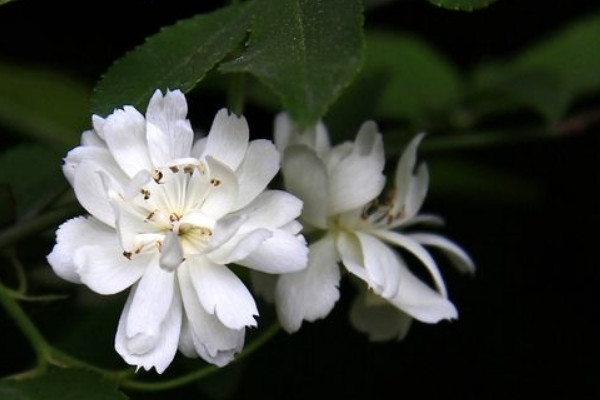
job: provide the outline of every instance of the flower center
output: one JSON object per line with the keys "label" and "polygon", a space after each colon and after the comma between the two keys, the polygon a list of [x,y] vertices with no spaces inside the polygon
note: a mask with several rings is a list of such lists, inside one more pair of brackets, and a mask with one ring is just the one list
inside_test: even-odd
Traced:
{"label": "flower center", "polygon": [[175,233],[185,255],[202,253],[211,239],[216,220],[205,212],[202,207],[209,192],[220,186],[222,181],[208,176],[205,164],[198,159],[185,159],[165,167],[157,168],[150,173],[144,170],[134,177],[123,195],[111,195],[117,216],[117,228],[120,235],[125,257],[130,258],[140,253],[150,251],[162,251],[166,236],[171,232]]}

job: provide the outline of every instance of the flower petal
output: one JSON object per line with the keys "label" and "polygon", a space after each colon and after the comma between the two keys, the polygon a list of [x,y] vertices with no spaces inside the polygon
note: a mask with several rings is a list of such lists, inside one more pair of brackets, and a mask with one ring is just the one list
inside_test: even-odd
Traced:
{"label": "flower petal", "polygon": [[278,190],[269,190],[262,193],[253,201],[238,213],[247,217],[240,229],[240,233],[245,233],[258,228],[278,228],[285,225],[299,217],[301,213],[303,204],[301,200],[294,196],[286,192]]}
{"label": "flower petal", "polygon": [[225,109],[221,109],[216,115],[209,133],[203,156],[209,156],[228,166],[233,171],[237,170],[241,163],[247,150],[249,138],[249,132],[248,125],[244,117],[231,114]]}
{"label": "flower petal", "polygon": [[171,272],[167,272],[160,268],[158,260],[158,256],[155,256],[146,269],[142,277],[136,286],[136,292],[131,304],[130,312],[126,322],[126,335],[130,338],[138,336],[154,340],[159,336],[161,322],[166,318],[169,311],[175,295],[175,274]]}
{"label": "flower petal", "polygon": [[188,267],[191,280],[201,304],[209,314],[215,314],[226,327],[236,330],[248,326],[257,326],[254,318],[258,313],[254,299],[246,287],[235,274],[224,265],[215,264],[205,257],[191,257],[186,263]]}
{"label": "flower petal", "polygon": [[94,130],[87,130],[82,133],[81,138],[81,147],[85,147],[89,146],[102,148],[107,149],[106,143],[104,142]]}
{"label": "flower petal", "polygon": [[352,234],[344,232],[340,232],[337,236],[336,243],[337,250],[343,264],[349,272],[366,282],[369,283],[369,279],[364,264],[361,246],[359,241],[355,234]]}
{"label": "flower petal", "polygon": [[393,305],[418,320],[428,323],[436,323],[443,319],[455,319],[458,315],[457,311],[453,304],[448,299],[425,284],[417,277],[409,271],[407,267],[403,266],[400,270],[400,286],[397,295],[389,300]]}
{"label": "flower petal", "polygon": [[353,326],[359,331],[367,334],[370,341],[385,341],[393,339],[401,340],[405,338],[412,323],[412,317],[395,307],[387,301],[368,290],[366,290],[353,302],[350,312],[350,320]]}
{"label": "flower petal", "polygon": [[75,194],[80,204],[91,214],[98,219],[111,227],[115,227],[115,216],[114,211],[109,201],[107,184],[111,187],[116,187],[117,185],[111,177],[105,173],[106,171],[101,165],[89,160],[86,160],[79,164],[75,169],[73,186]]}
{"label": "flower petal", "polygon": [[205,200],[201,208],[202,212],[216,219],[220,218],[231,211],[237,199],[238,193],[238,182],[232,170],[226,165],[215,159],[210,156],[206,156],[206,161],[209,168],[210,178],[212,183],[212,187],[206,196]]}
{"label": "flower petal", "polygon": [[51,252],[47,257],[49,263],[56,274],[66,280],[76,283],[81,283],[81,279],[78,273],[73,259],[75,254],[76,250],[91,243],[102,244],[108,245],[113,244],[118,245],[114,229],[110,228],[93,217],[83,217],[79,216],[69,220],[60,225],[56,233],[56,243]]}
{"label": "flower petal", "polygon": [[279,151],[282,152],[289,146],[297,144],[304,144],[316,152],[319,157],[324,158],[331,148],[327,130],[324,124],[320,121],[314,126],[305,130],[304,132],[300,133],[296,125],[292,122],[287,113],[283,112],[276,115],[274,126],[274,139]]}
{"label": "flower petal", "polygon": [[305,241],[302,236],[293,235],[278,229],[271,230],[272,236],[264,241],[260,246],[247,257],[238,261],[238,264],[263,272],[277,274],[295,272],[304,269],[307,263],[307,257],[308,249]]}
{"label": "flower petal", "polygon": [[120,318],[115,340],[115,349],[128,364],[143,368],[149,370],[154,367],[160,375],[170,364],[174,358],[177,350],[181,328],[182,315],[181,299],[177,293],[173,298],[164,320],[161,322],[157,336],[150,338],[140,334],[133,336],[126,336],[127,329],[126,325],[131,313],[131,307],[136,295],[136,288],[131,291]]}
{"label": "flower petal", "polygon": [[[415,178],[414,172],[417,156],[417,149],[424,137],[425,133],[420,133],[411,140],[405,149],[398,163],[396,170],[394,187],[395,191],[393,201],[393,206],[389,214],[395,215],[401,212],[408,214],[408,207],[409,199],[411,199],[411,207],[419,206],[425,196],[428,184],[428,176],[426,168],[420,168],[420,171]],[[419,210],[410,209],[413,216]],[[422,197],[420,201],[417,200]]]}
{"label": "flower petal", "polygon": [[447,297],[447,291],[443,279],[435,261],[427,251],[427,250],[414,240],[407,236],[396,232],[384,230],[379,230],[371,232],[375,235],[384,240],[401,247],[407,250],[417,257],[425,266],[431,275],[438,290],[443,297]]}
{"label": "flower petal", "polygon": [[385,177],[382,173],[385,159],[383,152],[383,140],[374,123],[368,122],[363,125],[357,136],[352,153],[342,159],[329,171],[330,189],[329,209],[330,214],[336,214],[351,210],[365,205],[380,194],[385,184]]}
{"label": "flower petal", "polygon": [[259,247],[262,243],[273,235],[269,229],[257,229],[248,233],[236,235],[231,239],[206,255],[209,259],[218,264],[227,264],[237,262],[247,257]]}
{"label": "flower petal", "polygon": [[76,251],[74,260],[82,282],[95,292],[105,295],[114,294],[126,289],[139,280],[146,270],[152,260],[153,254],[141,254],[130,259],[126,258],[118,243],[114,243],[110,246],[92,245],[85,246]]}
{"label": "flower petal", "polygon": [[475,266],[473,261],[467,253],[458,245],[446,238],[435,234],[425,233],[413,233],[408,235],[409,237],[422,245],[435,247],[443,251],[443,252],[450,260],[460,272],[467,273],[475,273]]}
{"label": "flower petal", "polygon": [[288,148],[285,152],[282,165],[282,171],[284,178],[287,191],[299,197],[304,203],[302,214],[303,219],[313,225],[324,229],[327,225],[327,217],[329,214],[328,206],[329,202],[329,180],[325,166],[322,161],[317,157],[316,153],[305,146],[297,145]]}
{"label": "flower petal", "polygon": [[159,260],[159,264],[162,269],[169,272],[173,271],[183,262],[184,258],[184,254],[182,246],[178,235],[171,231],[165,235],[165,238],[162,244],[161,253]]}
{"label": "flower petal", "polygon": [[385,244],[380,240],[369,234],[356,231],[356,235],[361,245],[364,265],[369,279],[369,284],[375,288],[376,293],[385,298],[389,298],[395,296],[397,292],[399,284],[399,265],[398,256]]}
{"label": "flower petal", "polygon": [[238,198],[233,208],[235,210],[242,208],[254,199],[266,188],[268,184],[278,172],[280,163],[280,156],[273,143],[267,140],[253,140],[249,145],[244,159],[236,172],[236,174],[239,184]]}
{"label": "flower petal", "polygon": [[146,114],[147,124],[146,126],[148,146],[151,159],[156,166],[162,166],[166,165],[173,160],[190,156],[194,134],[190,124],[186,118],[187,112],[187,105],[185,97],[180,90],[169,91],[163,96],[160,90],[156,90],[149,103]]}
{"label": "flower petal", "polygon": [[205,151],[207,141],[207,137],[202,137],[200,138],[194,142],[191,152],[192,157],[199,159],[201,159],[202,158]]}
{"label": "flower petal", "polygon": [[280,323],[287,332],[292,333],[299,329],[303,320],[312,321],[326,317],[332,309],[339,298],[339,290],[340,272],[337,262],[337,256],[333,236],[329,235],[309,246],[310,249],[307,268],[295,273],[281,275],[277,283],[275,297],[277,311]]}
{"label": "flower petal", "polygon": [[130,106],[125,106],[123,110],[116,110],[106,118],[101,130],[104,138],[108,146],[116,161],[128,176],[133,177],[139,171],[143,169],[151,170],[153,168],[148,151],[148,146],[146,140],[146,123],[144,117],[134,108]]}
{"label": "flower petal", "polygon": [[186,262],[179,267],[178,272],[179,283],[184,304],[185,313],[188,321],[194,346],[196,351],[204,360],[219,366],[223,366],[233,360],[234,355],[242,349],[244,342],[245,329],[234,330],[228,328],[220,322],[217,316],[209,314],[200,303],[196,291],[193,286],[189,271],[188,263]]}

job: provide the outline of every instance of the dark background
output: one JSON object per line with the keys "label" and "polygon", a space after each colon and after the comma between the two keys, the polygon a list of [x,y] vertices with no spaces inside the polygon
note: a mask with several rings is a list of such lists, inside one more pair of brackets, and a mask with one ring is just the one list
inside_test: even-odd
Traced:
{"label": "dark background", "polygon": [[[173,392],[151,395],[130,392],[131,398],[201,398],[196,391],[211,385],[229,387],[234,399],[272,398],[301,399],[331,396],[350,398],[393,398],[447,396],[466,398],[506,398],[517,395],[587,397],[600,394],[597,363],[600,329],[597,325],[600,276],[595,247],[600,218],[597,207],[598,125],[581,134],[546,142],[507,145],[481,150],[465,150],[452,156],[487,163],[519,175],[541,189],[542,196],[534,202],[521,203],[465,201],[432,194],[423,210],[445,216],[449,226],[443,232],[466,248],[479,266],[475,277],[461,276],[442,262],[449,292],[460,313],[460,319],[451,323],[444,322],[434,326],[415,323],[405,341],[373,344],[350,327],[347,318],[352,289],[349,282],[343,281],[343,299],[327,320],[305,325],[297,335],[279,334],[273,341],[244,362],[226,369],[222,380],[217,377]],[[81,2],[20,0],[0,8],[0,61],[56,68],[92,85],[117,57],[166,24],[219,6],[217,2],[151,1],[123,1]],[[401,0],[366,12],[366,26],[383,26],[420,35],[466,71],[482,60],[508,57],[577,18],[600,10],[596,1],[533,2],[502,0],[490,8],[469,14],[438,9],[421,0]],[[31,362],[30,352],[5,316],[0,315],[2,374],[12,373]],[[60,336],[61,321],[68,323],[69,315],[59,306],[40,306],[30,309],[51,335]],[[192,121],[206,127],[220,104],[195,94],[192,99]],[[269,114],[250,109],[249,124],[269,133],[271,121]],[[107,329],[113,333],[119,316],[117,311]],[[41,255],[50,249],[51,240],[42,243]],[[3,136],[3,143],[16,143],[19,139]]]}

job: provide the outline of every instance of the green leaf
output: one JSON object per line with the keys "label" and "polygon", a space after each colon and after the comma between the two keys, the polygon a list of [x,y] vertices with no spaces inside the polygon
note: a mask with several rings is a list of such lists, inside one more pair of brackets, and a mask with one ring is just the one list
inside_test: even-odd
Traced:
{"label": "green leaf", "polygon": [[125,105],[132,105],[139,109],[144,109],[152,94],[157,89],[180,89],[186,92],[191,90],[205,75],[211,69],[242,42],[247,33],[251,19],[247,12],[249,3],[244,3],[223,8],[208,14],[203,14],[177,23],[148,38],[145,43],[136,48],[117,61],[106,73],[96,87],[92,99],[92,112],[103,115],[111,112],[115,108]]}
{"label": "green leaf", "polygon": [[565,114],[572,96],[564,82],[558,74],[543,68],[517,69],[500,65],[488,64],[480,67],[474,72],[474,80],[475,88],[479,91],[476,108],[486,113],[505,112],[520,108],[529,108],[540,113],[547,121],[555,121],[559,119]]}
{"label": "green leaf", "polygon": [[544,69],[559,76],[569,92],[578,95],[600,90],[600,13],[572,24],[550,38],[527,50],[514,61],[514,68],[519,69],[539,70]]}
{"label": "green leaf", "polygon": [[39,200],[43,200],[52,192],[59,188],[66,186],[61,170],[62,160],[62,152],[49,149],[39,145],[23,145],[6,150],[0,154],[0,183],[9,184],[13,192],[20,215],[31,205]]}
{"label": "green leaf", "polygon": [[505,63],[485,64],[477,68],[473,75],[474,86],[477,91],[474,108],[481,113],[485,114],[509,111],[519,108],[527,107],[537,111],[549,121],[555,121],[563,117],[573,99],[579,96],[600,91],[600,46],[598,42],[600,35],[600,15],[595,15],[568,26],[556,35],[529,48],[512,60]]}
{"label": "green leaf", "polygon": [[249,72],[257,77],[280,97],[284,107],[301,127],[305,127],[313,124],[324,115],[329,107],[356,75],[361,65],[363,48],[362,25],[362,3],[358,0],[266,0],[254,2],[255,14],[250,37],[246,50],[235,59],[220,66],[222,72]]}
{"label": "green leaf", "polygon": [[463,93],[464,85],[458,73],[445,57],[420,39],[408,35],[379,31],[368,31],[366,35],[366,54],[364,67],[358,77],[333,106],[325,119],[331,135],[335,142],[354,138],[360,125],[365,121],[374,118],[379,121],[386,119],[411,122],[413,134],[415,129],[421,129],[440,116],[446,115],[461,97]]}
{"label": "green leaf", "polygon": [[0,6],[3,5],[4,5],[12,1],[15,1],[13,0],[0,0]]}
{"label": "green leaf", "polygon": [[59,148],[64,149],[78,143],[81,132],[89,123],[89,89],[82,84],[67,76],[48,70],[0,63],[0,124],[13,129],[21,133]]}
{"label": "green leaf", "polygon": [[88,400],[128,400],[127,396],[117,390],[115,382],[104,379],[101,375],[86,371],[75,369],[63,369],[59,370],[53,370],[37,378],[19,381],[13,381],[7,380],[0,382],[0,398],[3,400],[79,400],[83,399]]}
{"label": "green leaf", "polygon": [[439,7],[442,7],[447,9],[465,11],[472,11],[478,9],[484,8],[496,2],[498,0],[426,0],[429,2]]}
{"label": "green leaf", "polygon": [[428,114],[442,110],[454,103],[462,92],[462,83],[458,74],[454,69],[451,63],[442,55],[424,42],[414,37],[381,32],[372,32],[367,37],[367,61],[364,74],[385,74],[388,78],[376,111],[377,116],[392,118],[398,118],[419,119]]}

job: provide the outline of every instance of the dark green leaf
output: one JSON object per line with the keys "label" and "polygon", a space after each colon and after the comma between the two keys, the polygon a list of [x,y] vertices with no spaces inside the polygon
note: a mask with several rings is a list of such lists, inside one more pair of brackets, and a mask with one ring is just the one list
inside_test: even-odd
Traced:
{"label": "dark green leaf", "polygon": [[13,0],[0,0],[0,6],[8,3],[12,1],[15,1]]}
{"label": "dark green leaf", "polygon": [[362,28],[362,3],[358,0],[265,0],[255,3],[255,14],[250,37],[246,50],[236,59],[221,65],[220,70],[226,72],[248,72],[256,76],[280,97],[284,107],[289,111],[293,119],[301,126],[307,126],[314,123],[325,114],[328,108],[355,76],[361,65],[363,45]]}
{"label": "dark green leaf", "polygon": [[23,145],[18,147],[11,148],[0,154],[0,183],[9,184],[14,194],[19,213],[23,212],[28,207],[37,201],[42,200],[59,187],[66,187],[65,182],[61,169],[63,152],[50,150],[39,145]]}
{"label": "dark green leaf", "polygon": [[447,9],[465,11],[471,11],[482,8],[486,7],[496,2],[498,0],[426,0],[439,7],[442,7]]}
{"label": "dark green leaf", "polygon": [[571,96],[561,76],[546,69],[520,69],[508,68],[504,66],[488,64],[477,69],[474,74],[474,80],[475,86],[479,92],[476,106],[480,111],[497,112],[509,111],[516,108],[530,108],[540,113],[546,120],[555,121],[561,118],[567,110]]}
{"label": "dark green leaf", "polygon": [[64,149],[78,143],[81,132],[89,123],[89,90],[85,86],[71,78],[52,71],[5,64],[0,64],[0,124],[7,126],[29,136],[59,148]]}
{"label": "dark green leaf", "polygon": [[181,21],[148,38],[144,43],[117,61],[106,73],[96,87],[92,100],[92,111],[102,115],[110,113],[113,109],[127,104],[143,110],[155,89],[180,89],[186,92],[194,88],[204,75],[242,42],[247,33],[251,18],[247,12],[249,4],[239,4]]}
{"label": "dark green leaf", "polygon": [[528,49],[513,60],[506,63],[489,64],[483,65],[476,69],[474,75],[474,82],[477,93],[474,107],[480,113],[487,114],[508,111],[518,108],[527,107],[537,111],[549,121],[555,121],[564,116],[572,100],[578,96],[600,91],[600,45],[598,45],[600,36],[600,14],[574,24],[552,37]]}
{"label": "dark green leaf", "polygon": [[558,75],[565,85],[568,91],[578,95],[600,90],[600,13],[580,21],[569,26],[551,38],[528,50],[515,60],[514,67],[518,69],[540,70],[545,69]]}
{"label": "dark green leaf", "polygon": [[429,113],[438,111],[447,107],[453,103],[462,92],[462,82],[450,62],[434,49],[422,41],[412,37],[380,32],[372,32],[367,37],[367,60],[365,68],[365,74],[384,74],[388,79],[384,86],[385,88],[377,108],[376,115],[382,117],[418,119]]}
{"label": "dark green leaf", "polygon": [[128,400],[127,396],[117,390],[115,382],[104,379],[101,375],[86,371],[74,369],[63,369],[51,371],[37,378],[19,381],[2,381],[0,384],[0,398],[3,400],[83,400]]}

